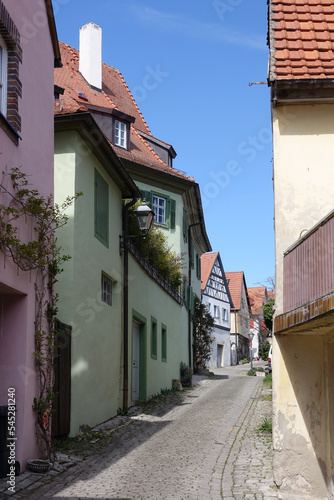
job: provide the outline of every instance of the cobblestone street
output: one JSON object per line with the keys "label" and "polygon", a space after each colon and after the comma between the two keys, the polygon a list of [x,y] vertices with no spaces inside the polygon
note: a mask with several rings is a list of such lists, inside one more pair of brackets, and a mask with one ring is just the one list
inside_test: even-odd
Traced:
{"label": "cobblestone street", "polygon": [[[162,499],[202,499],[260,499],[281,498],[272,481],[272,454],[271,435],[258,434],[255,430],[262,422],[265,416],[271,417],[271,401],[266,398],[267,391],[262,389],[262,377],[247,377],[248,365],[216,370],[213,378],[199,378],[197,386],[184,392],[182,399],[166,404],[159,403],[146,414],[137,406],[128,417],[115,417],[103,427],[118,425],[118,433],[112,442],[63,472],[51,471],[46,475],[26,473],[17,478],[17,491],[14,498],[46,498],[129,499],[133,500]],[[0,480],[0,498],[8,498],[9,493],[5,488],[5,481]]]}

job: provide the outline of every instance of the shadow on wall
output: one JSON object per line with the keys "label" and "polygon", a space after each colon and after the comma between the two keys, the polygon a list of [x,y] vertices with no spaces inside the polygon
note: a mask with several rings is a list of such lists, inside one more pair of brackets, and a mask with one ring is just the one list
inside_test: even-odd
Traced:
{"label": "shadow on wall", "polygon": [[[334,344],[329,343],[334,341],[334,330],[328,335],[307,335],[303,334],[275,335],[283,359],[281,372],[275,370],[278,378],[275,385],[279,397],[274,416],[279,429],[274,438],[274,466],[275,482],[284,491],[318,496],[328,494],[327,484],[331,484],[333,458],[334,406],[333,400],[334,380]],[[282,372],[285,364],[286,374]],[[327,458],[332,454],[331,461]]]}

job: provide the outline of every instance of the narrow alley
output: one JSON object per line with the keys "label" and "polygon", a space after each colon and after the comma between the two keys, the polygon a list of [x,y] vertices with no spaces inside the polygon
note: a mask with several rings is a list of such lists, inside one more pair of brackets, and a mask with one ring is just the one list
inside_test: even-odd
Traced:
{"label": "narrow alley", "polygon": [[57,474],[46,484],[42,478],[27,489],[19,489],[20,481],[15,498],[27,498],[28,491],[31,499],[44,498],[137,499],[192,499],[231,499],[252,498],[257,499],[280,498],[272,481],[271,436],[258,434],[255,430],[267,415],[271,419],[271,402],[262,388],[262,377],[247,377],[248,365],[216,369],[214,378],[205,378],[193,389],[185,392],[182,401],[174,405],[161,406],[147,414],[134,411],[131,423],[120,437],[104,448],[97,454],[91,456],[62,473]]}

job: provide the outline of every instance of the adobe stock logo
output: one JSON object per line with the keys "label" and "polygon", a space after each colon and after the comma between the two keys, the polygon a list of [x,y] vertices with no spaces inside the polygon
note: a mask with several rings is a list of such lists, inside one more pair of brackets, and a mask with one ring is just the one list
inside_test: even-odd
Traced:
{"label": "adobe stock logo", "polygon": [[[210,201],[218,197],[222,190],[229,186],[232,177],[239,175],[244,170],[241,166],[241,162],[237,160],[231,160],[226,165],[225,169],[217,172],[211,170],[208,174],[212,181],[205,183],[202,194],[202,201],[203,209],[209,205]],[[244,161],[250,163],[254,161],[260,152],[264,150],[266,146],[271,143],[272,133],[270,128],[262,128],[256,135],[248,136],[248,138],[240,142],[238,146],[237,151],[240,156],[245,157]]]}
{"label": "adobe stock logo", "polygon": [[159,64],[158,64],[153,68],[149,66],[146,66],[146,74],[142,80],[142,84],[134,87],[131,91],[135,101],[138,103],[143,102],[147,97],[149,92],[153,91],[158,88],[158,87],[169,75],[169,73],[162,71]]}
{"label": "adobe stock logo", "polygon": [[212,4],[220,20],[223,21],[225,20],[225,15],[228,13],[234,12],[232,11],[244,1],[242,0],[214,0]]}

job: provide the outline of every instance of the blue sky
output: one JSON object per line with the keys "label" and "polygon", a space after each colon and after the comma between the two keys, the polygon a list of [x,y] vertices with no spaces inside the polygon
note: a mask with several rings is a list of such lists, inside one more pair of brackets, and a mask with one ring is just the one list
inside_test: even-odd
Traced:
{"label": "blue sky", "polygon": [[271,122],[270,117],[270,94],[267,85],[248,85],[252,82],[266,81],[268,60],[267,35],[267,0],[171,0],[164,2],[149,0],[125,0],[118,2],[111,0],[53,0],[59,40],[79,49],[79,28],[90,21],[99,24],[102,28],[104,62],[119,69],[133,94],[153,135],[173,145],[177,153],[173,166],[194,178],[200,185],[207,231],[214,252],[219,251],[226,271],[245,271],[247,286],[255,286],[274,274],[274,243]]}

